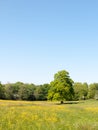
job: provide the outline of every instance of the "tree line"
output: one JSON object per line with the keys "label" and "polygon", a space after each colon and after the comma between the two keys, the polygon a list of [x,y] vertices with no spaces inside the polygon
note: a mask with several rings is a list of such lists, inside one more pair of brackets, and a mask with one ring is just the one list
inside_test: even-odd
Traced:
{"label": "tree line", "polygon": [[58,100],[62,102],[65,100],[69,101],[70,100],[79,100],[94,99],[98,99],[98,83],[86,84],[88,83],[75,82],[70,78],[69,73],[65,70],[64,70],[57,72],[54,76],[54,80],[49,83],[51,84],[45,84],[39,85],[23,83],[23,82],[10,83],[4,84],[0,83],[0,99],[11,100],[25,100],[34,101],[38,100],[42,101],[47,100]]}
{"label": "tree line", "polygon": [[13,83],[1,84],[0,82],[0,99],[13,100],[33,100],[31,101],[36,100],[47,100],[47,95],[49,88],[49,84],[37,85],[24,83],[20,82],[15,82],[17,83]]}

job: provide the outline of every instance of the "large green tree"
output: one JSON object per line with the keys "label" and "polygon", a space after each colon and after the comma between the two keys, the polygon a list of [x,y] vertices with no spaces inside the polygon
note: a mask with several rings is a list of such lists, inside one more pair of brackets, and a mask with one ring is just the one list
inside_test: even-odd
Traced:
{"label": "large green tree", "polygon": [[48,99],[53,100],[57,100],[61,101],[62,104],[64,100],[72,100],[74,95],[73,83],[74,83],[72,79],[70,78],[69,74],[66,70],[62,70],[58,72],[54,75],[54,79],[50,84],[50,88],[48,94]]}

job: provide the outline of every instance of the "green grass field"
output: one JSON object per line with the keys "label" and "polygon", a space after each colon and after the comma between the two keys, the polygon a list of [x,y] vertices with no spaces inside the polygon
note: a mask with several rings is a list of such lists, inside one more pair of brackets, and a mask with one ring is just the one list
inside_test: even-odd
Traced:
{"label": "green grass field", "polygon": [[76,104],[65,104],[61,105],[57,103],[53,102],[38,102],[20,101],[6,101],[0,100],[0,130],[98,130],[98,101],[91,100],[85,101],[80,102]]}

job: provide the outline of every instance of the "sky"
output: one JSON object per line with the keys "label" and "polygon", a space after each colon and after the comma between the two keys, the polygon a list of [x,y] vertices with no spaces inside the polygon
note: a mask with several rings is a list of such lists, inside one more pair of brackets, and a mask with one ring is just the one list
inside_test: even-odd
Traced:
{"label": "sky", "polygon": [[6,83],[10,82],[13,83],[19,81],[26,83],[30,83],[39,84],[49,83],[53,80],[54,74],[61,70],[65,70],[69,72],[70,77],[76,82],[84,82],[91,83],[98,82],[98,0],[0,0],[0,79],[1,83]]}

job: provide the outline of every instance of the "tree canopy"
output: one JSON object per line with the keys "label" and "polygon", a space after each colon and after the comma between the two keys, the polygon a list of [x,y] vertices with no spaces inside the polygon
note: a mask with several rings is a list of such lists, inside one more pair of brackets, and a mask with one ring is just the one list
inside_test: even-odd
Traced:
{"label": "tree canopy", "polygon": [[75,94],[74,99],[77,100],[86,99],[87,98],[88,90],[88,84],[87,83],[75,82],[74,85],[74,90]]}
{"label": "tree canopy", "polygon": [[74,95],[73,83],[74,83],[72,79],[70,78],[69,73],[65,70],[61,70],[63,71],[58,71],[54,76],[54,80],[50,83],[50,87],[51,86],[48,93],[48,99],[53,100],[60,100],[62,102],[65,100],[72,100]]}

